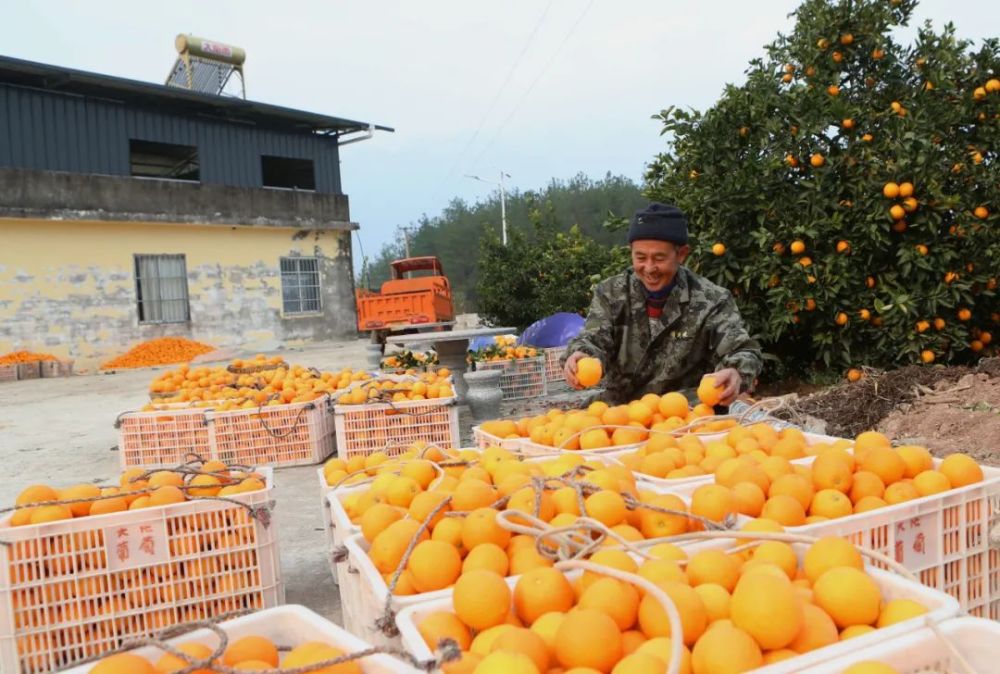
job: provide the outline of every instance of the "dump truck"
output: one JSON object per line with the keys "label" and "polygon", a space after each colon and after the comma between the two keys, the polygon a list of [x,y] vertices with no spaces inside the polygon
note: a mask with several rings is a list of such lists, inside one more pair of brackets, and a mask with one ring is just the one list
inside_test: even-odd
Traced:
{"label": "dump truck", "polygon": [[[362,332],[371,332],[373,341],[382,343],[389,333],[415,332],[450,329],[454,324],[455,315],[451,288],[440,261],[435,255],[394,260],[390,265],[392,277],[383,283],[379,292],[361,288],[356,291],[358,330]],[[422,275],[408,276],[420,272],[428,272]]]}

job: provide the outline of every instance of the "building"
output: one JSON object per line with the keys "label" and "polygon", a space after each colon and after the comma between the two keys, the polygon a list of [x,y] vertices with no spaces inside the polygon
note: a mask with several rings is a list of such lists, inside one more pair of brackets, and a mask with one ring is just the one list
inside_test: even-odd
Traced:
{"label": "building", "polygon": [[341,184],[339,146],[385,127],[244,100],[0,57],[0,354],[15,349],[41,350],[74,359],[88,369],[144,340],[161,336],[187,336],[216,346],[298,344],[344,338],[357,334],[350,238],[355,228]]}

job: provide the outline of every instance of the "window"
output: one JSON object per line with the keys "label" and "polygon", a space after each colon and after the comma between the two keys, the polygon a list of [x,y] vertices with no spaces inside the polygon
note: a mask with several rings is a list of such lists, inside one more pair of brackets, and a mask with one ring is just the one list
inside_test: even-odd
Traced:
{"label": "window", "polygon": [[185,255],[140,255],[135,256],[135,267],[139,323],[167,323],[188,322],[190,317]]}
{"label": "window", "polygon": [[284,157],[261,155],[263,183],[263,187],[271,187],[306,190],[315,190],[315,181],[313,161],[306,159],[296,159]]}
{"label": "window", "polygon": [[314,257],[283,257],[280,261],[283,303],[283,314],[290,315],[320,312],[321,308],[318,263],[318,259]]}
{"label": "window", "polygon": [[200,181],[200,170],[197,147],[132,139],[129,141],[130,151],[130,170],[131,176],[189,181]]}

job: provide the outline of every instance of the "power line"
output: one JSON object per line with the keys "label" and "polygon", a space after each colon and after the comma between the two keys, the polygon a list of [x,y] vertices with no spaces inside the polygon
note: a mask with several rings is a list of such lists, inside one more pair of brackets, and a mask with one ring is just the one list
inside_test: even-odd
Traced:
{"label": "power line", "polygon": [[526,90],[522,94],[514,107],[498,128],[496,132],[471,165],[474,168],[494,143],[517,112],[523,103],[557,58],[563,47],[567,43],[594,3],[594,0],[590,0],[585,8],[570,28],[548,61]]}
{"label": "power line", "polygon": [[462,159],[475,142],[488,119],[494,110],[503,92],[534,39],[546,16],[553,1],[549,0],[530,33],[516,58],[507,73],[502,83],[498,89],[473,134],[457,156],[452,166],[448,171],[447,176],[453,175]]}

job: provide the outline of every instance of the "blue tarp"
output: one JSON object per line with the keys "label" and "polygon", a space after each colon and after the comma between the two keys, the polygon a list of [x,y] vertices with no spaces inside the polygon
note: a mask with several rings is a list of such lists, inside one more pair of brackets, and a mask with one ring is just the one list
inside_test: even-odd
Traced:
{"label": "blue tarp", "polygon": [[518,339],[517,343],[540,348],[563,347],[582,330],[585,322],[584,318],[575,313],[561,312],[541,319],[526,328]]}

